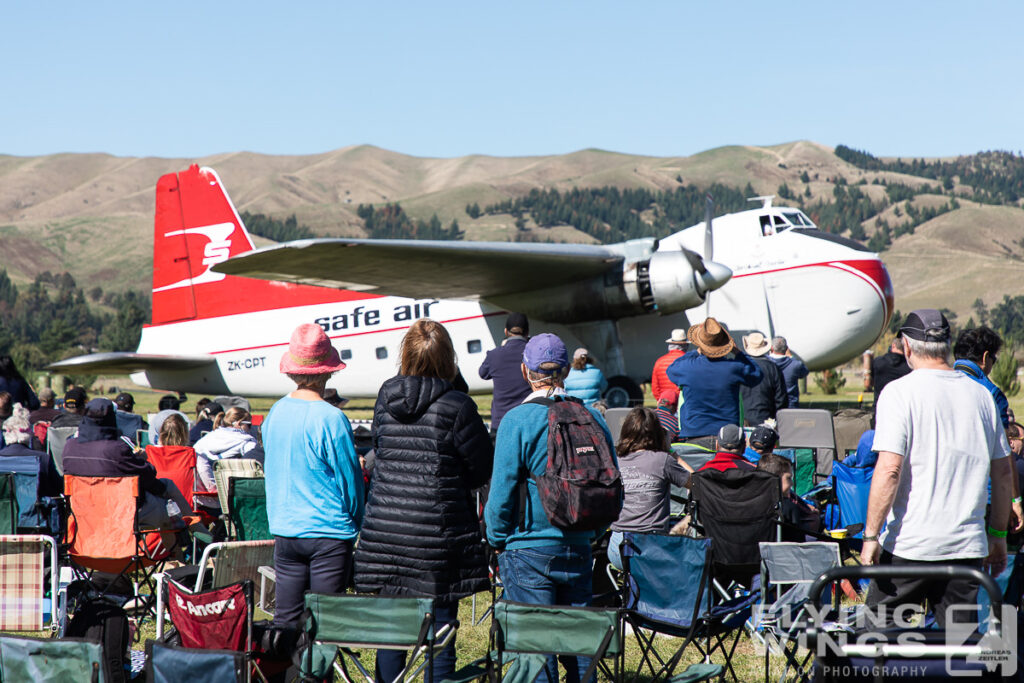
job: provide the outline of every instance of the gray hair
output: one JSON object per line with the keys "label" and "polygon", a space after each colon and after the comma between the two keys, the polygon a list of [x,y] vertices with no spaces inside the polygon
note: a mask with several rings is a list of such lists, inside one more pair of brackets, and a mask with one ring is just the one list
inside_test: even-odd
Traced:
{"label": "gray hair", "polygon": [[785,354],[788,349],[788,345],[787,341],[784,337],[780,336],[775,336],[772,341],[772,352],[776,354]]}
{"label": "gray hair", "polygon": [[26,444],[30,443],[32,435],[29,422],[29,410],[19,403],[14,403],[12,416],[3,422],[4,439],[7,444],[12,444],[17,443]]}
{"label": "gray hair", "polygon": [[950,341],[922,341],[916,340],[904,335],[904,338],[908,345],[913,355],[925,359],[938,360],[947,361],[950,353]]}
{"label": "gray hair", "polygon": [[[549,384],[553,386],[559,387],[563,386],[564,379],[567,374],[568,368],[561,367],[553,363],[541,363],[541,370],[538,371],[527,369],[527,374],[530,382],[540,384]],[[554,366],[548,369],[544,366]]]}

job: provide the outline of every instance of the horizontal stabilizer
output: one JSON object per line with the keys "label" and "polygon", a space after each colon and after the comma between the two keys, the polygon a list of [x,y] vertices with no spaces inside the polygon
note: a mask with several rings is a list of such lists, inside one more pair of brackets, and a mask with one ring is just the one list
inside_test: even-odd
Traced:
{"label": "horizontal stabilizer", "polygon": [[104,352],[77,356],[49,364],[48,369],[66,373],[111,373],[126,374],[141,371],[156,371],[189,370],[215,364],[217,359],[211,355],[202,355],[188,356],[145,354],[129,352]]}
{"label": "horizontal stabilizer", "polygon": [[251,251],[215,265],[212,270],[226,274],[353,290],[376,290],[382,294],[419,298],[426,292],[437,298],[483,298],[562,285],[601,275],[613,268],[620,268],[624,257],[622,252],[610,247],[595,245],[408,240],[343,239],[314,239],[295,241]]}

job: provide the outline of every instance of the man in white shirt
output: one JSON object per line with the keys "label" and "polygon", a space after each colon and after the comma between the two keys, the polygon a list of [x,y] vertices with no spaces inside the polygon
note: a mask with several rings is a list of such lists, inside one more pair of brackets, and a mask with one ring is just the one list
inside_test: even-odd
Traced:
{"label": "man in white shirt", "polygon": [[[990,395],[984,388],[949,365],[950,331],[947,319],[936,309],[921,309],[910,314],[901,329],[905,356],[913,372],[889,384],[879,399],[873,449],[879,454],[869,499],[862,554],[864,564],[954,564],[987,568],[995,576],[1006,566],[1006,523],[1009,517],[1011,464],[1009,447]],[[866,604],[891,607],[928,601],[941,627],[947,622],[946,607],[976,603],[977,584],[961,580],[899,579],[872,582]],[[973,621],[967,611],[957,610],[950,615],[954,621]],[[987,483],[992,477],[990,513],[986,522]],[[879,544],[879,532],[884,521],[888,524]]]}

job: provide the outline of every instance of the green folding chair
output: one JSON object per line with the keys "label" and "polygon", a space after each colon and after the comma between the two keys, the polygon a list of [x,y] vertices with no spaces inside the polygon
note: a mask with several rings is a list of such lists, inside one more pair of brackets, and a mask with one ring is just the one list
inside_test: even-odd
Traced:
{"label": "green folding chair", "polygon": [[12,535],[17,533],[19,514],[19,508],[16,495],[16,484],[15,473],[0,473],[0,534]]}
{"label": "green folding chair", "polygon": [[6,636],[0,636],[0,681],[76,681],[98,683],[105,683],[102,647],[98,642],[72,638],[52,639]]}
{"label": "green folding chair", "polygon": [[229,517],[236,541],[272,540],[267,513],[265,481],[263,477],[233,477],[228,480]]}
{"label": "green folding chair", "polygon": [[591,666],[579,679],[587,682],[598,669],[612,681],[621,681],[623,664],[620,614],[618,610],[582,607],[536,605],[499,600],[494,606],[491,636],[493,649],[487,656],[457,671],[449,683],[488,678],[513,683],[532,683],[542,671],[550,655],[591,657]]}
{"label": "green folding chair", "polygon": [[428,683],[432,678],[433,657],[448,645],[455,636],[459,623],[447,624],[435,630],[433,603],[431,599],[367,595],[306,593],[305,600],[308,616],[305,626],[312,645],[305,651],[303,673],[322,679],[332,666],[345,681],[352,681],[347,664],[352,664],[365,682],[374,683],[374,675],[363,666],[353,648],[404,650],[410,652],[405,667],[392,683],[402,682],[414,678],[425,670]]}

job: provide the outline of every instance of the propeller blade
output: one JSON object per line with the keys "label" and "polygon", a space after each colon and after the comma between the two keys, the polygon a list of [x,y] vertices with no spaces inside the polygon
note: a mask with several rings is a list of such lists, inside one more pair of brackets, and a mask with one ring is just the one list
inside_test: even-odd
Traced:
{"label": "propeller blade", "polygon": [[[712,218],[714,205],[712,196],[709,191],[706,195],[705,229],[704,250],[703,259],[706,265],[713,262],[713,239]],[[705,297],[705,318],[710,317],[710,290]]]}
{"label": "propeller blade", "polygon": [[703,258],[706,262],[713,260],[713,242],[712,219],[714,205],[712,195],[707,192],[706,197],[705,228],[704,251]]}

